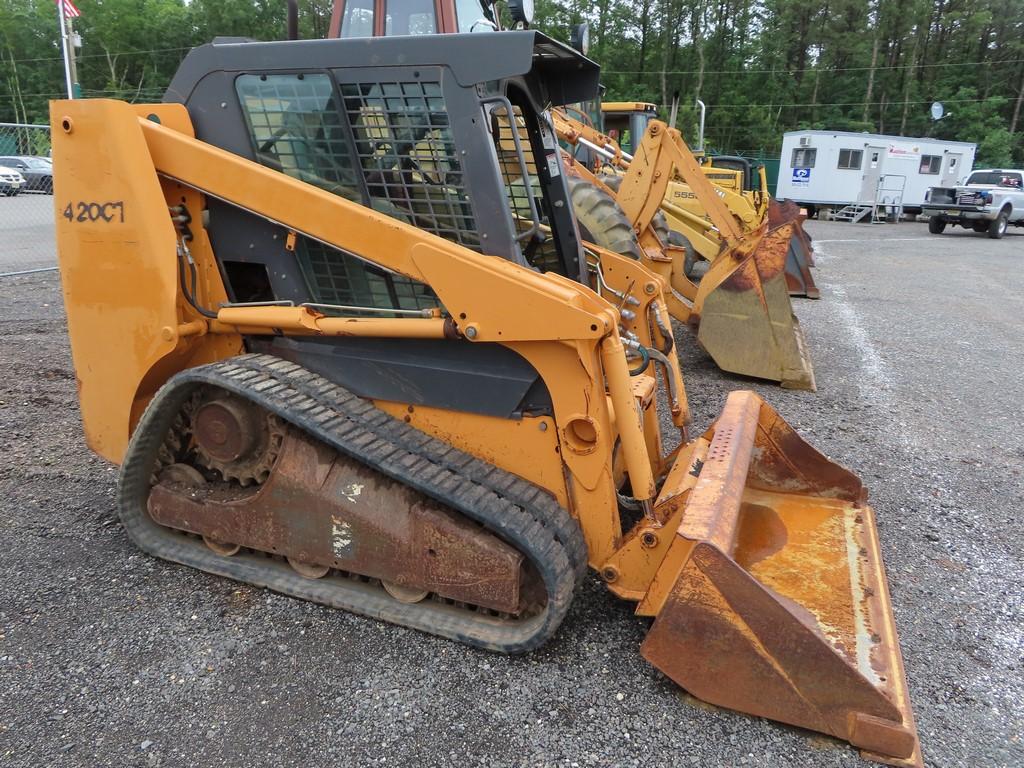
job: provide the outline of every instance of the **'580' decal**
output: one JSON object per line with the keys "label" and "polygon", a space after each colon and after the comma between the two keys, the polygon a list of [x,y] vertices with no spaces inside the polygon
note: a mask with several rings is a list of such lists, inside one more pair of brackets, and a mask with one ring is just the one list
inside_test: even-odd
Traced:
{"label": "'580' decal", "polygon": [[63,216],[70,222],[96,222],[101,221],[107,223],[124,223],[125,219],[123,201],[99,202],[80,202],[73,203],[69,202],[63,212]]}

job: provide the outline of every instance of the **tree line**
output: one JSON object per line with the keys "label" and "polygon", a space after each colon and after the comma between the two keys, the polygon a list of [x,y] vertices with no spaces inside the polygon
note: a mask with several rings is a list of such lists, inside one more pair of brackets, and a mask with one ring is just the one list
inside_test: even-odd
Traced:
{"label": "tree line", "polygon": [[[706,136],[713,147],[729,151],[777,153],[783,131],[808,128],[938,137],[978,143],[978,165],[1024,164],[1024,3],[1019,0],[567,0],[538,0],[535,26],[566,41],[574,24],[589,23],[592,58],[602,65],[606,100],[641,100],[660,104],[664,115],[676,95],[680,103],[679,126],[691,137],[696,124],[695,99],[708,104]],[[285,30],[285,2],[278,0],[78,0],[82,15],[74,24],[83,41],[77,64],[83,94],[139,101],[158,101],[187,49],[222,34],[279,40]],[[62,97],[64,82],[54,0],[0,0],[0,121],[46,122],[48,99]],[[330,16],[331,0],[300,0],[300,32],[303,37],[325,37]],[[934,101],[943,103],[946,115],[936,122],[929,113]]]}

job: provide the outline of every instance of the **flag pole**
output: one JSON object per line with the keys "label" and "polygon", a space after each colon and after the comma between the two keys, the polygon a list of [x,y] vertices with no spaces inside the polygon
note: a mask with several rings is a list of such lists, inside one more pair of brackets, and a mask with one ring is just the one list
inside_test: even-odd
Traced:
{"label": "flag pole", "polygon": [[65,12],[63,0],[57,0],[56,4],[59,18],[63,58],[68,99],[74,99],[74,89],[69,58],[71,54],[69,50],[70,42],[65,21]]}

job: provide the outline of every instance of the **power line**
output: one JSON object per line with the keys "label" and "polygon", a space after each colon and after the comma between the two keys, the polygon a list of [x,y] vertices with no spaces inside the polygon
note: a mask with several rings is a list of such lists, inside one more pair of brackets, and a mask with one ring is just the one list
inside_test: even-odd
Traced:
{"label": "power line", "polygon": [[[861,107],[865,105],[864,101],[839,103],[808,102],[796,103],[766,103],[760,104],[756,103],[740,104],[715,104],[709,103],[707,106],[709,110],[734,108],[743,109],[755,107],[783,108],[802,107],[806,108],[829,107],[845,107],[854,106]],[[912,101],[905,101],[901,99],[884,101],[867,102],[868,106],[894,106],[906,104],[931,104],[934,100]],[[991,97],[987,98],[955,99],[942,99],[942,104],[959,103],[974,103],[988,101],[992,98],[1007,98],[1005,97]],[[671,108],[666,104],[658,104],[659,108]]]}
{"label": "power line", "polygon": [[[148,87],[140,89],[132,87],[127,87],[120,89],[111,89],[105,90],[84,88],[83,93],[87,99],[121,94],[162,95],[166,89],[162,87]],[[22,93],[18,95],[23,98],[57,98],[61,99],[67,97],[65,91],[46,93]],[[0,101],[15,101],[16,97],[12,95],[0,96]]]}
{"label": "power line", "polygon": [[[960,62],[920,63],[888,66],[864,67],[812,67],[796,69],[785,68],[767,69],[721,70],[704,70],[703,75],[721,74],[732,75],[773,74],[790,74],[812,72],[829,73],[842,72],[869,71],[873,69],[877,71],[945,67],[1009,65],[1023,63],[1024,59],[971,62]],[[637,74],[660,75],[661,70],[613,70],[601,68],[602,75],[609,74],[624,74],[633,75]],[[701,74],[701,70],[666,70],[665,75]]]}
{"label": "power line", "polygon": [[[180,48],[170,48],[135,51],[108,52],[93,54],[80,54],[76,55],[76,59],[100,58],[113,57],[144,55],[159,53],[189,51],[192,47],[184,47]],[[57,61],[62,61],[62,57],[41,57],[40,58],[20,59],[14,60],[15,64]],[[11,59],[0,59],[0,63],[9,63]]]}
{"label": "power line", "polygon": [[[778,68],[772,69],[704,70],[704,75],[724,74],[729,75],[798,73],[815,72],[848,72],[877,70],[875,71],[974,66],[989,66],[1010,65],[1022,63],[1024,59],[1008,59],[987,61],[959,62],[915,63],[886,66],[832,67]],[[184,47],[98,53],[94,54],[80,54],[76,58],[80,59],[147,55],[161,53],[178,53],[191,50],[192,46]],[[602,69],[602,74],[660,74],[660,70],[620,70]],[[14,60],[15,64],[53,61],[62,61],[62,57],[44,57]],[[700,74],[701,70],[666,70],[666,75]],[[12,60],[6,59],[4,63]]]}

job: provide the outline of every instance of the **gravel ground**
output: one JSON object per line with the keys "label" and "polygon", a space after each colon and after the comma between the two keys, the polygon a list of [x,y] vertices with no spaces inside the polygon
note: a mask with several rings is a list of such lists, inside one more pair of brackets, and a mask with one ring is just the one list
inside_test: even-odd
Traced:
{"label": "gravel ground", "polygon": [[0,242],[4,243],[0,254],[0,274],[10,272],[49,267],[55,263],[54,215],[54,198],[50,195],[34,192],[24,192],[14,197],[0,197]]}
{"label": "gravel ground", "polygon": [[[526,657],[501,657],[229,582],[143,556],[130,544],[113,516],[116,470],[85,450],[56,274],[0,279],[0,530],[6,552],[0,558],[0,764],[7,766],[465,765],[512,766],[854,766],[865,765],[854,750],[831,739],[696,703],[645,663],[637,653],[646,625],[592,579],[583,588],[557,638]],[[1021,614],[1024,585],[1020,523],[1024,462],[1021,362],[1024,358],[1024,235],[997,241],[959,231],[935,238],[920,224],[876,226],[810,223],[820,251],[815,274],[823,299],[795,302],[814,357],[819,393],[790,392],[719,375],[680,330],[688,388],[697,426],[710,423],[730,389],[753,386],[817,447],[857,471],[872,491],[926,763],[930,766],[1018,766],[1024,764]]]}

